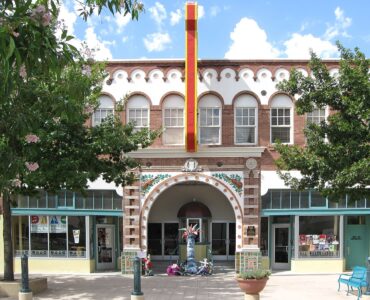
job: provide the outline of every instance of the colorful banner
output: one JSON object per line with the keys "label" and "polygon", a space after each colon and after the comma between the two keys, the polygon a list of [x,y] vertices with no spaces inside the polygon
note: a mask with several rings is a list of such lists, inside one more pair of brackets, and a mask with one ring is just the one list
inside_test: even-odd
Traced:
{"label": "colorful banner", "polygon": [[31,233],[48,233],[50,227],[50,233],[66,233],[67,231],[66,220],[66,216],[49,216],[49,225],[47,220],[48,216],[31,216]]}
{"label": "colorful banner", "polygon": [[186,3],[185,32],[185,42],[186,46],[185,61],[185,78],[186,82],[185,87],[185,102],[186,134],[186,148],[188,152],[196,152],[197,148],[197,78],[198,80],[197,71],[197,3]]}

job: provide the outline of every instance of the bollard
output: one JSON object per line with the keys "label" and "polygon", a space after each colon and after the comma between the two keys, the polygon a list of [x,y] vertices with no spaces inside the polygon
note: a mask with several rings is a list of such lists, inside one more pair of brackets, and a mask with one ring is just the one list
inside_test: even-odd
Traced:
{"label": "bollard", "polygon": [[141,290],[141,277],[142,267],[141,260],[139,257],[135,257],[134,260],[134,289],[132,293],[131,294],[131,300],[143,300],[144,298],[143,294]]}
{"label": "bollard", "polygon": [[28,256],[25,254],[24,254],[21,259],[21,288],[19,294],[19,300],[28,300],[32,299],[32,292],[30,288],[29,287],[29,282],[28,263]]}

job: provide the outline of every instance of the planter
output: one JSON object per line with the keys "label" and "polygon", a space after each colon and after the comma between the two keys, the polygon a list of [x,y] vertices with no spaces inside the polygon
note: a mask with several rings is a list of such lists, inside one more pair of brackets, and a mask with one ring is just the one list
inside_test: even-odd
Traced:
{"label": "planter", "polygon": [[259,293],[265,288],[268,278],[267,276],[266,278],[258,279],[248,279],[236,278],[237,282],[238,282],[239,286],[244,293],[251,296],[250,298],[245,297],[245,299],[259,299]]}

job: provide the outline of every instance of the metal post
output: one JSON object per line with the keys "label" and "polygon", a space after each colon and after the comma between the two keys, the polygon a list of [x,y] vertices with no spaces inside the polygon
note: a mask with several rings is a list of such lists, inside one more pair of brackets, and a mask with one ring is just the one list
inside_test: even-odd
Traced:
{"label": "metal post", "polygon": [[134,289],[132,293],[130,294],[133,296],[140,296],[144,295],[141,290],[141,273],[142,271],[141,260],[139,257],[135,257],[134,260]]}
{"label": "metal post", "polygon": [[21,258],[21,288],[20,292],[25,293],[30,293],[31,291],[29,287],[29,283],[28,264],[28,257],[25,253]]}

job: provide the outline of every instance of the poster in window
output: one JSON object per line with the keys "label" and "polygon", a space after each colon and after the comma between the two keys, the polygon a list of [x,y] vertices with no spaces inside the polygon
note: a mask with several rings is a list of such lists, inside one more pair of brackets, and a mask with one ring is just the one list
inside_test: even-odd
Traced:
{"label": "poster in window", "polygon": [[48,231],[48,227],[47,216],[31,216],[31,233],[47,233]]}
{"label": "poster in window", "polygon": [[50,221],[50,233],[66,233],[67,228],[66,223],[66,216],[51,216],[49,217]]}

